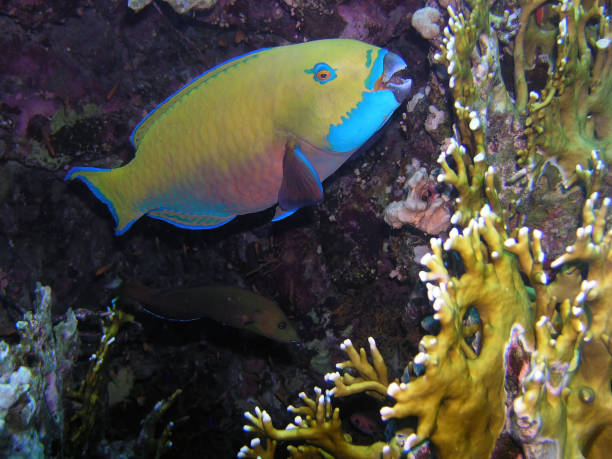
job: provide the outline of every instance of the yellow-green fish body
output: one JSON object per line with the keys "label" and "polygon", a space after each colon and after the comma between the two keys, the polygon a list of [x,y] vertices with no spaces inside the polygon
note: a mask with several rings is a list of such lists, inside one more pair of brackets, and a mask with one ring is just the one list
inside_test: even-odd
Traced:
{"label": "yellow-green fish body", "polygon": [[146,214],[185,228],[212,228],[225,223],[237,215],[260,211],[278,203],[277,218],[281,218],[304,206],[322,200],[321,182],[338,168],[357,149],[382,126],[410,90],[411,81],[397,78],[396,73],[407,66],[402,59],[386,50],[355,40],[331,39],[256,51],[221,64],[192,81],[161,104],[138,125],[131,137],[137,151],[134,159],[125,166],[112,170],[78,167],[69,172],[67,179],[80,178],[108,206],[117,223],[116,234],[122,234],[141,216]]}
{"label": "yellow-green fish body", "polygon": [[121,298],[136,301],[142,304],[149,313],[161,318],[180,321],[188,321],[204,318],[208,318],[232,327],[242,329],[283,342],[295,342],[299,340],[297,333],[280,307],[273,301],[244,289],[223,285],[212,285],[186,288],[154,289],[133,281],[124,281],[118,292]]}

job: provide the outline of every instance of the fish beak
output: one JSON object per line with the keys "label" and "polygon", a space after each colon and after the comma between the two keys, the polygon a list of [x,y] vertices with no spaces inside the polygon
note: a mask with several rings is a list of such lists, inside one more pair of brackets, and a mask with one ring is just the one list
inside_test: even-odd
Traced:
{"label": "fish beak", "polygon": [[392,91],[398,103],[400,103],[407,97],[410,92],[412,84],[412,80],[408,78],[403,78],[398,74],[408,68],[403,59],[396,54],[388,51],[383,60],[383,72],[380,79],[380,89],[386,89]]}

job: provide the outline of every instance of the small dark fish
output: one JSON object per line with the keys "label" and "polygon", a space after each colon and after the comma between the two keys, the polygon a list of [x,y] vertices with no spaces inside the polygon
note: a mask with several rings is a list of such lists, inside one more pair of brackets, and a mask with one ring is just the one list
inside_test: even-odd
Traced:
{"label": "small dark fish", "polygon": [[350,416],[349,420],[354,427],[361,432],[368,435],[374,436],[379,434],[382,432],[382,428],[381,424],[379,420],[375,420],[371,417],[363,413],[355,413]]}
{"label": "small dark fish", "polygon": [[118,295],[122,298],[132,300],[143,304],[146,310],[152,314],[161,318],[180,321],[189,321],[204,318],[208,318],[236,328],[248,330],[254,333],[282,342],[297,342],[299,338],[295,330],[288,320],[286,316],[276,303],[266,298],[243,289],[224,285],[212,285],[188,288],[154,289],[133,281],[124,281],[119,289]]}

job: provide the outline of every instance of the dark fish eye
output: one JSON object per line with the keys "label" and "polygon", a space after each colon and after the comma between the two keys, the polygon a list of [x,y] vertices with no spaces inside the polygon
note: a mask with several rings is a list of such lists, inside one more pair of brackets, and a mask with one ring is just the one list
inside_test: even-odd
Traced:
{"label": "dark fish eye", "polygon": [[287,323],[283,321],[282,321],[278,323],[277,327],[282,330],[286,329],[287,325]]}

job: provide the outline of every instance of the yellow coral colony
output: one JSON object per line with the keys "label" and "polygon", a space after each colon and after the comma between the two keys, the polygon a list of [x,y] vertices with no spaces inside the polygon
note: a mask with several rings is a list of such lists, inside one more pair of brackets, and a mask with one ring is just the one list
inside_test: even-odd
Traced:
{"label": "yellow coral colony", "polygon": [[[552,13],[559,16],[554,28],[546,28],[537,24],[532,13],[546,4],[545,0],[524,0],[514,48],[516,99],[517,110],[527,115],[525,120],[528,145],[519,151],[519,164],[540,170],[548,160],[558,166],[567,186],[576,180],[576,167],[580,173],[590,160],[593,151],[608,164],[612,155],[612,54],[612,32],[610,28],[610,3],[602,0],[571,1],[562,0],[552,5]],[[549,74],[545,87],[540,91],[530,90],[525,72],[534,65],[536,44],[549,52]]]}
{"label": "yellow coral colony", "polygon": [[[489,458],[502,431],[512,436],[527,458],[608,458],[612,437],[612,230],[608,221],[611,200],[589,192],[574,243],[547,268],[541,232],[526,227],[510,230],[500,195],[487,136],[492,113],[519,117],[527,128],[527,148],[519,150],[519,164],[540,171],[547,160],[560,165],[568,185],[575,173],[588,190],[600,188],[612,141],[612,55],[610,50],[609,14],[597,0],[581,3],[562,0],[552,6],[551,23],[536,30],[535,13],[544,1],[521,0],[519,10],[507,12],[502,18],[490,14],[488,1],[474,0],[460,10],[450,7],[443,48],[435,58],[447,66],[456,115],[456,135],[438,160],[443,172],[437,179],[452,184],[458,193],[452,223],[457,226],[446,240],[431,239],[431,252],[421,259],[427,269],[421,273],[441,331],[436,335],[425,335],[402,380],[392,380],[374,339],[369,339],[370,354],[346,340],[341,347],[349,358],[325,378],[335,387],[326,391],[316,388],[314,398],[300,393],[302,406],[288,408],[297,417],[284,429],[274,427],[271,417],[259,408],[246,415],[246,431],[258,436],[238,453],[240,458],[273,458],[278,442],[287,442],[290,457],[381,458],[415,457],[427,450],[442,458]],[[384,402],[388,394],[394,401],[380,410],[383,420],[416,418],[416,428],[397,428],[389,441],[357,446],[342,430],[340,411],[332,406],[332,398],[366,392]],[[544,90],[529,92],[526,72],[535,51],[527,45],[537,38],[556,58]],[[512,103],[500,77],[497,36],[505,30],[517,35],[514,44],[516,104]],[[448,261],[451,253],[458,255],[463,265],[459,271]]]}

